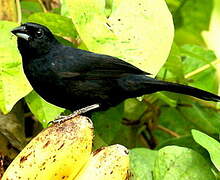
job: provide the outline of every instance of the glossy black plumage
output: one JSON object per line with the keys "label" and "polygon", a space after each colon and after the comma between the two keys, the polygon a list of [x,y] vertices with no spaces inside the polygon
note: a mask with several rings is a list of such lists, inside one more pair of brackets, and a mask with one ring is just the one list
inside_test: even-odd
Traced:
{"label": "glossy black plumage", "polygon": [[34,90],[46,100],[51,103],[70,110],[74,110],[93,104],[100,104],[100,110],[104,110],[110,107],[118,104],[127,98],[140,96],[144,94],[153,93],[159,91],[167,91],[190,95],[202,99],[210,101],[220,101],[220,97],[211,93],[193,87],[157,80],[147,76],[149,74],[126,62],[117,58],[105,55],[90,52],[62,45],[57,41],[49,30],[44,26],[33,23],[26,23],[11,31],[18,36],[18,47],[22,57],[24,71]]}

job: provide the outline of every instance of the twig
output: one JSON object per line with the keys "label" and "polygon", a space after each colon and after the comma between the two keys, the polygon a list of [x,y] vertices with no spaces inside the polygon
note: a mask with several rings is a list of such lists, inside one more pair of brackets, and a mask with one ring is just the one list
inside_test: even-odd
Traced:
{"label": "twig", "polygon": [[163,131],[168,134],[175,137],[180,137],[180,135],[175,132],[171,131],[171,130],[160,125],[156,125],[156,128],[161,129],[159,130]]}
{"label": "twig", "polygon": [[38,0],[38,1],[42,8],[44,12],[48,12],[42,1],[43,0]]}
{"label": "twig", "polygon": [[148,148],[149,148],[148,140],[146,139],[145,138],[145,134],[144,136],[141,132],[140,136],[140,140],[143,144],[145,146]]}
{"label": "twig", "polygon": [[188,79],[197,74],[211,67],[212,66],[214,66],[220,63],[220,59],[218,59],[214,61],[209,64],[207,64],[189,73],[185,75],[185,78]]}
{"label": "twig", "polygon": [[[217,112],[220,112],[220,109],[214,104],[203,100],[199,99],[189,96],[188,98],[192,99],[197,102],[205,108],[208,108],[213,110]],[[192,107],[192,103],[191,106],[188,107]]]}
{"label": "twig", "polygon": [[146,130],[149,136],[149,138],[148,143],[150,147],[150,149],[154,149],[156,146],[157,145],[156,140],[152,133],[151,129],[147,124],[146,126]]}
{"label": "twig", "polygon": [[21,24],[22,19],[22,15],[21,10],[20,0],[16,0],[16,4],[17,16],[17,20],[18,24]]}

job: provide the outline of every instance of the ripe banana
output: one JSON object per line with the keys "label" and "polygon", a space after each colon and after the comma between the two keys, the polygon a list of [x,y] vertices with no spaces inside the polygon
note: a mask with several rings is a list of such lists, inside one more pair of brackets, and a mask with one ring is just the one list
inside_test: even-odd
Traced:
{"label": "ripe banana", "polygon": [[75,176],[70,176],[68,180],[89,180],[87,179],[96,180],[125,180],[128,174],[129,160],[128,151],[124,146],[116,144],[117,145],[114,145],[102,148],[94,152],[90,159],[85,165],[83,168],[75,178],[72,178]]}
{"label": "ripe banana", "polygon": [[24,180],[55,180],[66,179],[70,176],[75,176],[85,163],[86,163],[90,156],[92,147],[93,129],[93,124],[85,117],[79,116],[61,123],[58,123],[44,130],[31,141],[19,154],[13,161],[8,168],[4,174],[2,180],[17,180],[15,179]]}

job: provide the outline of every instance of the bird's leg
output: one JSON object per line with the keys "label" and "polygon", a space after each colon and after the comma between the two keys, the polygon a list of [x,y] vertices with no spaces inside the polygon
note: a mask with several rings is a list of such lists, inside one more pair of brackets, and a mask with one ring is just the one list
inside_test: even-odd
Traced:
{"label": "bird's leg", "polygon": [[98,104],[92,104],[94,105],[87,106],[85,107],[75,111],[71,114],[67,116],[60,116],[56,119],[52,121],[49,122],[48,125],[52,124],[61,123],[65,121],[73,118],[77,116],[85,113],[92,110],[100,107],[100,105]]}

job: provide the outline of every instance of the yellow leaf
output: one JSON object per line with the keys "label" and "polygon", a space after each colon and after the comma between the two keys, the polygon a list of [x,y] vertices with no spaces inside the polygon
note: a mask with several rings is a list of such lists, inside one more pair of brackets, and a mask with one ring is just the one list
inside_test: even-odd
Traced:
{"label": "yellow leaf", "polygon": [[146,71],[156,75],[161,67],[165,62],[168,56],[172,44],[174,31],[172,17],[168,9],[164,0],[117,0],[113,1],[113,11],[111,15],[108,19],[106,18],[103,4],[104,0],[77,0],[73,1],[69,0],[64,0],[66,6],[67,4],[68,11],[79,34],[81,39],[89,50],[98,53],[106,54],[118,57]]}

